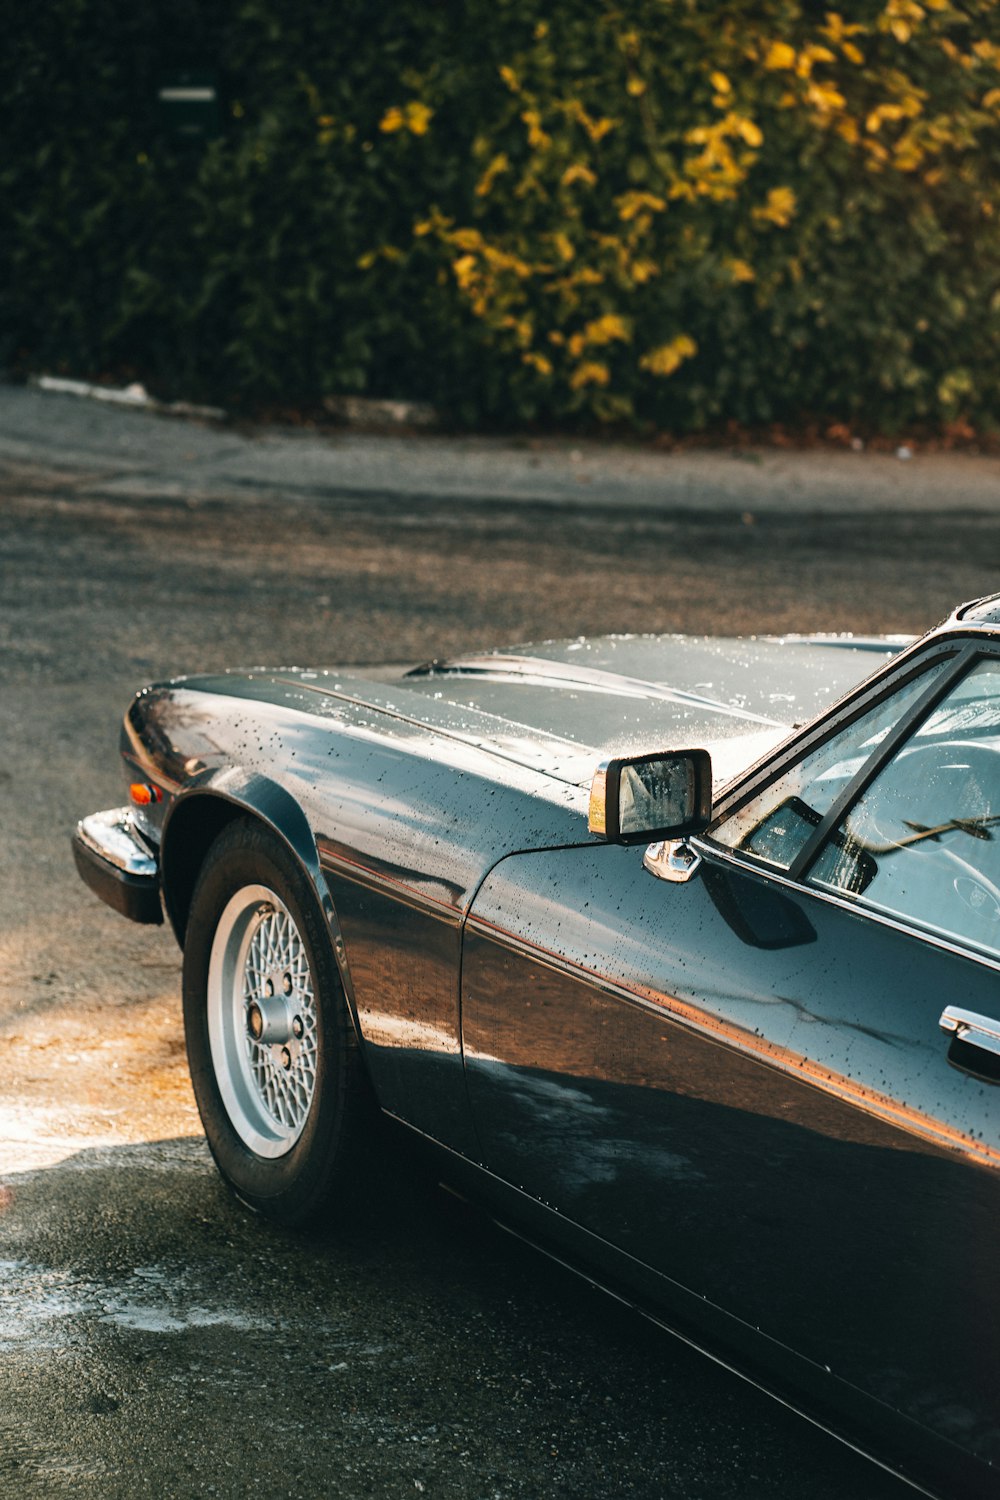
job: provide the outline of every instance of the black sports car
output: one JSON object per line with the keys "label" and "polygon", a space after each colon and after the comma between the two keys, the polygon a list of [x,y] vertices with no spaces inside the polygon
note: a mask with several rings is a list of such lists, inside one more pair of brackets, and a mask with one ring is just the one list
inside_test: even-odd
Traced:
{"label": "black sports car", "polygon": [[241,1200],[288,1224],[329,1211],[377,1105],[435,1147],[449,1177],[518,1230],[939,1495],[1000,1495],[1000,908],[1000,595],[968,605],[923,639],[611,637],[558,643],[359,678],[338,671],[256,670],[145,687],[128,708],[121,739],[131,804],[83,819],[73,841],[81,876],[111,905],[139,922],[169,919],[184,949],[184,1016],[194,1088],[213,1156]]}

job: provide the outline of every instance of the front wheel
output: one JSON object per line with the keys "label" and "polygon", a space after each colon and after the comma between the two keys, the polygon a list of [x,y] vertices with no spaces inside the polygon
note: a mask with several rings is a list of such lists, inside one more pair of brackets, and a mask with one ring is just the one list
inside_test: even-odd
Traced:
{"label": "front wheel", "polygon": [[369,1101],[358,1049],[323,917],[306,876],[281,840],[263,825],[241,819],[229,825],[213,843],[198,877],[185,938],[183,976],[185,1032],[193,1087],[208,1143],[221,1173],[246,1205],[286,1225],[301,1225],[329,1215],[364,1137]]}

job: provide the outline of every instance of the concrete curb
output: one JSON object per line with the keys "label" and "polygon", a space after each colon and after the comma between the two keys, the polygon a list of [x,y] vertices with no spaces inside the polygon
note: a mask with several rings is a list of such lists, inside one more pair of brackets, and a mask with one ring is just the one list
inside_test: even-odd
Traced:
{"label": "concrete curb", "polygon": [[905,462],[891,454],[846,451],[732,450],[662,452],[638,445],[565,440],[365,434],[324,434],[281,427],[247,431],[175,418],[169,421],[138,403],[86,402],[56,390],[0,384],[0,467],[9,489],[36,470],[59,473],[81,493],[136,499],[282,495],[317,504],[374,503],[537,504],[591,510],[628,508],[659,513],[831,515],[1000,514],[1000,457],[955,453],[918,454]]}

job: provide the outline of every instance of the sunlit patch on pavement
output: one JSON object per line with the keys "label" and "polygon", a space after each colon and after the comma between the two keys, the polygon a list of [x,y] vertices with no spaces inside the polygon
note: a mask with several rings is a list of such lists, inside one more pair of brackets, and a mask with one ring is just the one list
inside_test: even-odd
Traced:
{"label": "sunlit patch on pavement", "polygon": [[168,1141],[134,1142],[124,1132],[125,1121],[111,1125],[108,1116],[119,1116],[120,1111],[91,1111],[55,1106],[10,1105],[0,1100],[0,1211],[5,1206],[2,1193],[14,1186],[10,1179],[65,1164],[74,1170],[87,1170],[119,1165],[172,1170],[208,1165],[207,1151],[199,1136]]}

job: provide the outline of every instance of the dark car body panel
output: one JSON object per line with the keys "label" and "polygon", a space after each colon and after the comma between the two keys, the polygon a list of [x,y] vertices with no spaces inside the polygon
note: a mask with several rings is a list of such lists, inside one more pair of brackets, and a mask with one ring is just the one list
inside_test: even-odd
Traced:
{"label": "dark car body panel", "polygon": [[164,801],[140,812],[146,837],[159,844],[166,910],[182,939],[193,849],[226,815],[258,816],[282,835],[309,876],[323,910],[372,1081],[383,1108],[446,1150],[454,1170],[536,1239],[579,1259],[696,1342],[708,1343],[813,1414],[846,1413],[867,1447],[912,1453],[939,1494],[993,1495],[1000,1456],[1000,1305],[993,1268],[1000,1217],[1000,1117],[994,1085],[952,1065],[938,1022],[945,1002],[996,1015],[1000,965],[763,872],[704,838],[694,840],[703,862],[688,882],[669,886],[643,867],[643,848],[603,844],[587,831],[588,781],[602,757],[683,748],[710,749],[719,788],[755,784],[751,765],[898,652],[901,642],[762,641],[612,637],[430,665],[379,683],[337,671],[265,670],[156,685],[135,697],[121,741],[128,775],[162,787]]}
{"label": "dark car body panel", "polygon": [[510,858],[493,872],[474,902],[463,960],[463,1033],[473,1113],[485,1159],[498,1174],[594,1233],[614,1222],[616,1243],[634,1257],[877,1400],[989,1460],[1000,1459],[1000,1310],[991,1291],[1000,1208],[1000,1120],[991,1086],[950,1068],[938,1018],[955,985],[970,1009],[995,1010],[1000,974],[812,896],[793,897],[801,923],[788,946],[759,947],[729,919],[732,905],[761,909],[774,894],[763,879],[711,855],[683,887],[667,887],[649,877],[636,850],[607,847]]}
{"label": "dark car body panel", "polygon": [[[742,767],[785,737],[800,697],[806,712],[850,686],[898,648],[883,642],[875,652],[850,641],[817,645],[674,638],[609,638],[596,663],[577,665],[573,642],[562,652],[556,643],[521,654],[429,666],[384,683],[337,671],[265,670],[189,679],[146,689],[135,698],[124,723],[122,749],[131,776],[151,779],[165,789],[164,803],[140,811],[150,835],[161,839],[166,908],[180,935],[182,919],[171,896],[176,827],[191,825],[190,798],[216,796],[261,817],[285,837],[309,872],[337,939],[341,971],[376,1089],[386,1108],[455,1150],[473,1151],[462,1063],[459,1006],[461,926],[477,888],[495,863],[512,852],[592,842],[586,826],[587,785],[602,752],[710,745],[719,767]],[[423,1088],[422,1057],[434,1052],[443,1078],[434,1091]],[[671,682],[644,681],[628,669],[654,663],[669,665]],[[570,732],[553,732],[554,698]]]}

